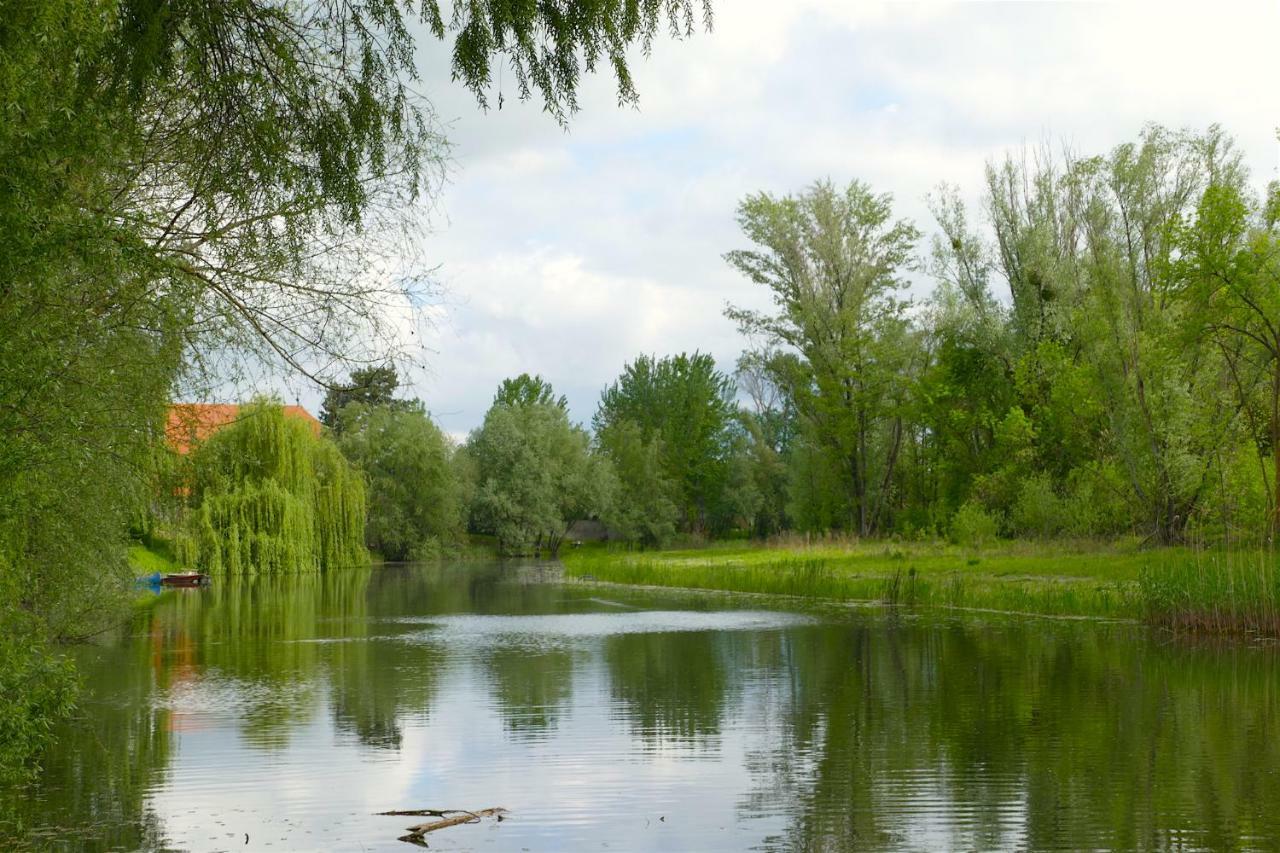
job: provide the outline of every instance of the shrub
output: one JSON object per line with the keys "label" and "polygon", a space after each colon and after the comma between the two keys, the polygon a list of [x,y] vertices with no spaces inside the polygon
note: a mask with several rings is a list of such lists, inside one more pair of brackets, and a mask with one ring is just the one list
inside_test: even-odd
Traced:
{"label": "shrub", "polygon": [[961,506],[952,518],[950,528],[950,538],[956,544],[973,547],[980,547],[996,538],[998,527],[996,519],[979,505],[971,501]]}
{"label": "shrub", "polygon": [[1011,511],[1011,520],[1013,528],[1016,533],[1044,538],[1050,537],[1061,530],[1065,522],[1063,501],[1054,491],[1048,475],[1041,473],[1026,478],[1019,489],[1018,494]]}

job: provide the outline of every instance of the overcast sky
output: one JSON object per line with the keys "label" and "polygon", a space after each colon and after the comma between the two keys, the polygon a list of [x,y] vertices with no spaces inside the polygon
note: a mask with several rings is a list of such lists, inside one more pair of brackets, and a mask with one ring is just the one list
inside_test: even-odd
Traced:
{"label": "overcast sky", "polygon": [[879,4],[814,0],[717,0],[714,31],[685,42],[661,42],[633,67],[641,103],[619,110],[610,76],[585,81],[579,111],[566,132],[542,111],[540,102],[518,103],[508,74],[504,107],[483,112],[462,88],[449,82],[447,51],[437,46],[423,50],[423,82],[454,144],[452,173],[425,245],[447,295],[424,358],[430,369],[411,388],[447,431],[459,436],[479,424],[500,380],[524,371],[540,373],[569,398],[574,419],[589,422],[601,389],[637,354],[708,350],[728,370],[744,344],[722,313],[726,301],[765,308],[768,295],[730,270],[721,255],[743,245],[734,220],[736,202],[751,191],[790,192],[824,176],[841,183],[855,177],[894,195],[899,212],[933,233],[924,196],[945,180],[976,201],[986,160],[1046,140],[1096,154],[1135,137],[1146,122],[1201,128],[1217,121],[1236,138],[1259,186],[1276,176],[1280,94],[1280,4],[1046,3]]}

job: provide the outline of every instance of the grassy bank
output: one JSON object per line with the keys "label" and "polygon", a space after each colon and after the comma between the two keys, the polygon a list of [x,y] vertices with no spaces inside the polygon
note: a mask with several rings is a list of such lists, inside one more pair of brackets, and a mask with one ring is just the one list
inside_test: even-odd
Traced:
{"label": "grassy bank", "polygon": [[128,551],[129,562],[137,576],[147,576],[158,572],[162,574],[179,572],[181,569],[167,543],[162,540],[154,540],[147,544],[136,542],[130,545]]}
{"label": "grassy bank", "polygon": [[897,605],[957,607],[1062,616],[1139,618],[1176,628],[1280,633],[1277,604],[1279,585],[1275,557],[1261,552],[1218,553],[1182,548],[1142,549],[1127,543],[1003,543],[976,551],[946,544],[880,543],[789,545],[716,544],[696,549],[640,553],[591,545],[562,554],[567,575],[621,583],[763,593]]}

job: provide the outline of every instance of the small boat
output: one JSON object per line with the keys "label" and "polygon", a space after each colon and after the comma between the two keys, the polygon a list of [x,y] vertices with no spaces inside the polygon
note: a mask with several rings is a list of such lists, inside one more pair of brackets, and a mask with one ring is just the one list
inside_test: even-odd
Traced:
{"label": "small boat", "polygon": [[210,579],[209,575],[193,571],[183,572],[184,573],[166,574],[159,579],[162,586],[179,587],[195,587],[208,584]]}

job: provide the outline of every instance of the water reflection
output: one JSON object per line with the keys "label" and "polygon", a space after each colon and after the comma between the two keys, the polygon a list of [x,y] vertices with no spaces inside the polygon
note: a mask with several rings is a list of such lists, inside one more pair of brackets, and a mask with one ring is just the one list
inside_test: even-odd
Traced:
{"label": "water reflection", "polygon": [[513,737],[538,737],[557,727],[573,693],[573,676],[577,664],[575,652],[569,649],[546,649],[535,646],[505,645],[494,648],[487,656],[485,664],[490,676],[497,708]]}
{"label": "water reflection", "polygon": [[612,695],[621,707],[634,736],[656,748],[669,741],[705,741],[719,734],[731,693],[737,691],[727,672],[736,646],[741,645],[742,635],[735,633],[690,632],[673,634],[624,634],[607,638],[604,643],[603,657],[609,671]]}
{"label": "water reflection", "polygon": [[0,794],[0,846],[36,849],[227,849],[372,849],[396,849],[399,824],[370,814],[389,807],[507,807],[514,817],[497,827],[460,829],[431,843],[442,849],[726,849],[1273,848],[1280,845],[1280,674],[1274,649],[1169,644],[1139,628],[1007,619],[904,619],[863,612],[808,616],[726,605],[724,600],[548,584],[543,569],[390,567],[303,578],[253,578],[168,597],[118,642],[80,651],[91,699],[45,762],[46,773],[34,789]]}

